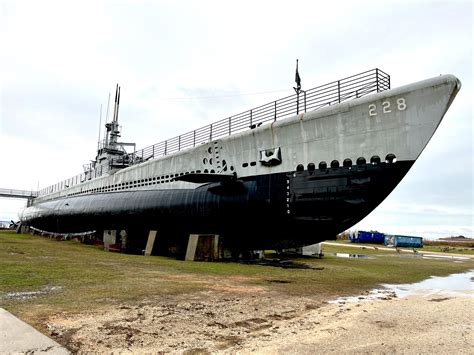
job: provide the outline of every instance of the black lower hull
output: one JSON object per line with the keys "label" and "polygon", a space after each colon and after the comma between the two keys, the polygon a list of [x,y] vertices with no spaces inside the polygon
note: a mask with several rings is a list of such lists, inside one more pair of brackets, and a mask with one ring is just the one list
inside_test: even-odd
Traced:
{"label": "black lower hull", "polygon": [[223,235],[226,245],[234,247],[261,249],[307,245],[330,239],[355,224],[367,215],[388,196],[412,166],[412,160],[395,163],[334,168],[328,169],[263,175],[240,180],[206,184],[195,189],[171,190],[148,190],[124,191],[72,196],[39,203],[25,210],[21,218],[22,223],[45,231],[66,233],[109,229],[126,230],[132,238],[133,231],[142,236],[146,230],[159,230],[164,239],[177,241],[192,233],[210,233]]}

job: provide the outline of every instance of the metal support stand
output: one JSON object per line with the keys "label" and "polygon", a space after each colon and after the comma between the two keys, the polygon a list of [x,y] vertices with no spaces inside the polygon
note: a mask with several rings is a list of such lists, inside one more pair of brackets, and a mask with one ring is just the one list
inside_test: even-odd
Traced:
{"label": "metal support stand", "polygon": [[28,225],[26,225],[20,224],[18,228],[17,229],[17,234],[28,234],[30,231],[30,229]]}

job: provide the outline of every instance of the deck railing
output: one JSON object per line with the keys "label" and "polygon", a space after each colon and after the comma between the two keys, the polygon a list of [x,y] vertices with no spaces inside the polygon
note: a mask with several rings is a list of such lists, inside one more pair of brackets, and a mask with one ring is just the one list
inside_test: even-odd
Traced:
{"label": "deck railing", "polygon": [[302,90],[299,94],[295,94],[229,117],[206,126],[145,148],[136,152],[135,156],[141,159],[151,159],[174,153],[189,148],[248,129],[254,128],[262,124],[307,111],[313,111],[323,107],[333,105],[351,99],[361,97],[369,93],[378,92],[390,89],[390,76],[381,70],[377,68],[307,90]]}
{"label": "deck railing", "polygon": [[[339,80],[294,94],[223,119],[206,126],[142,149],[134,153],[130,153],[128,161],[133,165],[148,160],[171,154],[209,142],[242,131],[255,128],[264,123],[272,122],[301,112],[312,111],[343,102],[347,100],[361,97],[371,93],[384,91],[390,89],[390,75],[381,70],[376,68]],[[49,194],[77,184],[100,176],[108,172],[113,162],[108,162],[97,166],[86,174],[81,174],[41,190],[40,195]]]}

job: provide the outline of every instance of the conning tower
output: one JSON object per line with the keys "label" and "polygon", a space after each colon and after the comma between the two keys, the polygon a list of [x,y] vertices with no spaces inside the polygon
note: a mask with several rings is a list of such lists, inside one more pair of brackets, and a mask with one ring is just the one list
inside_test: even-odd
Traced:
{"label": "conning tower", "polygon": [[[83,166],[85,174],[86,180],[93,178],[95,173],[99,170],[99,176],[103,174],[112,174],[119,170],[129,166],[134,163],[136,144],[132,143],[119,142],[118,140],[121,136],[121,128],[118,122],[118,118],[120,99],[120,88],[117,83],[116,89],[113,114],[112,121],[105,124],[105,138],[99,142],[96,159],[90,163]],[[128,153],[125,148],[127,146],[133,147],[133,153]]]}

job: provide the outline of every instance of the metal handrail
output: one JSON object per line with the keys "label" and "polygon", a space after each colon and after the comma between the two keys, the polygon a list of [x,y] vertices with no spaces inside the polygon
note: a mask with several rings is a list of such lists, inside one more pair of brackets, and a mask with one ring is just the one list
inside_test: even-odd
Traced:
{"label": "metal handrail", "polygon": [[[300,110],[303,112],[316,110],[320,108],[333,105],[354,98],[359,98],[373,92],[380,92],[390,89],[390,75],[379,69],[375,68],[352,76],[306,90],[302,90],[299,94],[291,95],[220,120],[211,124],[144,148],[128,155],[131,165],[171,154],[207,143],[213,140],[234,134],[241,131],[255,128],[264,123],[273,122],[279,119],[293,115],[298,114]],[[58,191],[85,181],[86,175],[81,174],[41,190],[40,195]],[[88,180],[98,177],[109,171],[111,161],[96,166],[87,175]]]}
{"label": "metal handrail", "polygon": [[382,91],[390,89],[390,76],[381,70],[377,68],[304,91],[302,96],[295,94],[257,107],[218,121],[209,125],[142,149],[134,153],[139,157],[146,156],[159,157],[197,146],[222,137],[230,135],[243,130],[254,128],[258,125],[299,113],[296,108],[298,103],[305,111],[311,111],[326,106],[342,102],[349,99],[361,97],[369,93]]}

